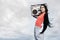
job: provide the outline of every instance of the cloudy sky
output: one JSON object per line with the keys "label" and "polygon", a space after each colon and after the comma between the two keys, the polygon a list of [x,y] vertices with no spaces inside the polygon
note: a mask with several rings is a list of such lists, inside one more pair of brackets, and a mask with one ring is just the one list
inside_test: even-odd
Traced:
{"label": "cloudy sky", "polygon": [[33,37],[34,31],[33,33],[34,29],[34,27],[35,17],[34,19],[31,15],[31,8],[30,10],[31,5],[36,4],[47,3],[47,4],[49,11],[49,17],[53,27],[51,28],[48,27],[46,31],[45,32],[44,36],[44,40],[60,40],[60,30],[59,32],[60,28],[59,25],[60,27],[60,20],[59,22],[60,18],[60,0],[32,0],[34,1],[30,0],[0,0],[0,40],[34,40],[34,35]]}

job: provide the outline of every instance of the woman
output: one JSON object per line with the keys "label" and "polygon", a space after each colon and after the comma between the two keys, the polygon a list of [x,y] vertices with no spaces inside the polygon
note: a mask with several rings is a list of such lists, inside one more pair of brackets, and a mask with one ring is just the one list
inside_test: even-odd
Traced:
{"label": "woman", "polygon": [[[48,10],[46,5],[45,4],[41,4],[40,9],[41,13],[38,14],[40,15],[34,15],[33,17],[37,18],[36,23],[35,21],[35,25],[34,32],[35,40],[43,40],[43,34],[44,32],[47,28],[47,26],[51,27],[50,24],[48,16]],[[41,30],[42,29],[44,30]]]}

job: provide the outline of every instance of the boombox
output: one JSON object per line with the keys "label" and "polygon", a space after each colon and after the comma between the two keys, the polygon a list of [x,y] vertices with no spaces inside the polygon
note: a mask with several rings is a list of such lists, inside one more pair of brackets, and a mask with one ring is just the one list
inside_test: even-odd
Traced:
{"label": "boombox", "polygon": [[31,15],[34,16],[39,14],[40,12],[40,4],[35,4],[37,5],[31,5],[31,11],[32,11]]}

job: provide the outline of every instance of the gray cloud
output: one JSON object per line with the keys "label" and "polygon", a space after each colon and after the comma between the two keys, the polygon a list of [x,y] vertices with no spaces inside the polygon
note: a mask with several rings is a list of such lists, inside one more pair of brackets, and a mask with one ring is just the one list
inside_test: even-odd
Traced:
{"label": "gray cloud", "polygon": [[60,20],[59,22],[60,16],[60,7],[59,2],[60,4],[59,0],[43,0],[45,1],[41,0],[37,0],[39,1],[33,0],[34,1],[30,0],[0,0],[0,40],[34,40],[33,34],[34,28],[34,24],[35,20],[31,15],[31,11],[30,6],[33,4],[46,3],[47,3],[49,11],[49,16],[52,21],[51,21],[54,27],[52,28],[47,28],[46,33],[45,31],[44,39],[47,40],[60,40],[60,37],[59,39],[60,36],[59,37],[60,34],[59,29],[60,29],[59,25],[60,27],[59,23],[60,25]]}

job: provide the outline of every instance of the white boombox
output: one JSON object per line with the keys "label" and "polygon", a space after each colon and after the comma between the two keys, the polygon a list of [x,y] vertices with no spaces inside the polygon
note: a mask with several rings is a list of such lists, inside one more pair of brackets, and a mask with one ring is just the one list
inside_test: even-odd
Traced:
{"label": "white boombox", "polygon": [[40,13],[40,4],[36,4],[38,5],[31,5],[31,9],[32,13],[31,14],[32,16],[37,15]]}

